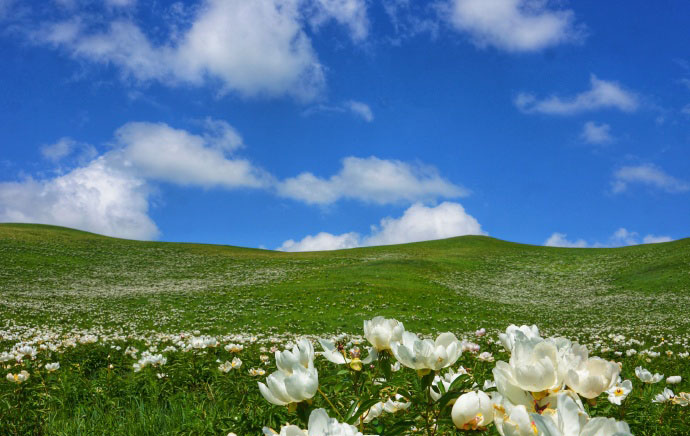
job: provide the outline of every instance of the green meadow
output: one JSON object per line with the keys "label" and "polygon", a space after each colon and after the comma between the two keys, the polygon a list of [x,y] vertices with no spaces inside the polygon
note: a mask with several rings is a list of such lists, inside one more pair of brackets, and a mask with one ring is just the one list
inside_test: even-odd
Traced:
{"label": "green meadow", "polygon": [[[409,244],[312,253],[288,253],[228,246],[122,240],[54,226],[0,223],[0,352],[9,352],[18,341],[32,344],[38,351],[38,357],[4,361],[0,392],[0,434],[260,434],[262,425],[279,426],[295,419],[287,409],[267,404],[259,394],[256,382],[266,378],[247,375],[250,368],[265,368],[266,376],[276,369],[274,363],[260,361],[259,355],[272,355],[269,349],[304,335],[313,339],[341,333],[362,337],[362,322],[378,315],[402,321],[406,329],[427,336],[450,330],[459,338],[475,341],[498,360],[508,360],[495,335],[511,324],[537,324],[544,335],[561,335],[589,346],[591,354],[623,362],[622,377],[633,381],[634,389],[623,407],[613,406],[604,399],[588,406],[593,414],[626,419],[635,435],[690,435],[690,408],[651,403],[666,384],[645,385],[635,378],[634,368],[639,365],[667,376],[682,375],[682,383],[670,387],[678,392],[690,390],[690,345],[690,239],[620,248],[576,249],[524,245],[482,236],[469,236]],[[348,409],[347,376],[327,361],[318,361],[322,389],[331,389],[334,405]],[[134,373],[128,347],[159,352],[172,344],[165,366]],[[481,362],[466,351],[459,360],[479,383],[491,378],[493,363]],[[241,369],[222,374],[217,365],[236,356],[222,347],[231,342],[245,342]],[[182,353],[180,345],[187,337],[203,335],[216,338],[220,345],[195,353]],[[375,421],[365,434],[395,434],[390,417]],[[32,376],[21,385],[3,380],[6,373],[26,369]],[[41,365],[60,361],[60,370],[48,373]],[[483,327],[488,331],[486,337],[474,338],[474,331]],[[325,399],[317,396],[314,405],[329,408]],[[414,377],[400,373],[402,385]],[[83,338],[97,336],[95,343]]]}

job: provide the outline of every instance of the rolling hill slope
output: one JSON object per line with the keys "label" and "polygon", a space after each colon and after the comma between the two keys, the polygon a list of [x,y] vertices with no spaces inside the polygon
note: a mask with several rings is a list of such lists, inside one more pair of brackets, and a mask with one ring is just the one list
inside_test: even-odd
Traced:
{"label": "rolling hill slope", "polygon": [[288,253],[224,246],[122,240],[54,226],[19,224],[0,224],[0,315],[4,319],[27,325],[52,325],[132,329],[226,331],[323,332],[360,330],[362,320],[379,314],[395,317],[419,332],[429,332],[432,325],[438,329],[465,330],[482,326],[503,330],[508,323],[537,323],[546,329],[565,333],[569,329],[587,329],[596,327],[619,331],[629,328],[665,331],[689,327],[687,313],[690,309],[690,238],[666,243],[607,249],[570,249],[523,245],[481,236],[468,236],[410,244],[313,253]]}

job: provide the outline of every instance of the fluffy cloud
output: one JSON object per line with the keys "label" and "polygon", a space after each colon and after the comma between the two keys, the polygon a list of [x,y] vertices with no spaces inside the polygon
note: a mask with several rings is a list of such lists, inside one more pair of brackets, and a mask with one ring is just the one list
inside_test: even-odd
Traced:
{"label": "fluffy cloud", "polygon": [[611,130],[609,125],[604,123],[598,124],[592,121],[589,121],[584,124],[581,137],[586,143],[600,145],[607,144],[613,141],[614,139],[610,131]]}
{"label": "fluffy cloud", "polygon": [[587,243],[584,239],[579,239],[575,241],[567,240],[567,234],[555,232],[544,242],[545,246],[559,247],[582,248],[587,247]]}
{"label": "fluffy cloud", "polygon": [[155,223],[148,217],[148,200],[149,190],[144,179],[114,168],[109,165],[106,158],[100,157],[85,167],[78,168],[64,175],[50,180],[38,181],[31,179],[19,182],[0,183],[0,222],[26,222],[52,224],[82,229],[106,235],[137,239],[153,239],[159,234]]}
{"label": "fluffy cloud", "polygon": [[339,172],[326,180],[308,172],[285,180],[278,184],[279,195],[313,204],[330,204],[342,198],[355,199],[370,203],[383,204],[432,200],[439,197],[450,198],[465,196],[469,193],[465,188],[455,185],[441,177],[436,169],[430,166],[414,165],[395,160],[385,160],[374,157],[365,158],[350,157],[343,159],[343,166]]}
{"label": "fluffy cloud", "polygon": [[579,41],[584,37],[582,27],[575,24],[574,13],[570,10],[561,10],[550,8],[547,1],[517,0],[451,0],[448,4],[449,22],[459,31],[468,33],[474,42],[480,47],[491,46],[512,52],[535,51],[563,43]]}
{"label": "fluffy cloud", "polygon": [[300,241],[289,240],[284,242],[277,250],[288,251],[319,251],[352,248],[363,246],[386,245],[440,239],[471,234],[484,235],[480,225],[476,219],[467,213],[459,203],[445,202],[435,207],[428,207],[418,203],[411,206],[398,218],[387,217],[381,220],[379,226],[373,226],[370,234],[364,237],[353,232],[336,235],[324,232],[312,236],[308,236]]}
{"label": "fluffy cloud", "polygon": [[370,107],[365,103],[357,101],[350,100],[343,105],[353,113],[368,122],[372,122],[374,120],[374,116],[372,111]]}
{"label": "fluffy cloud", "polygon": [[646,235],[643,239],[643,243],[646,244],[656,243],[669,242],[673,240],[671,237],[667,236],[661,236],[649,234],[650,235]]}
{"label": "fluffy cloud", "polygon": [[47,145],[41,147],[41,152],[44,158],[48,159],[55,162],[63,158],[72,153],[72,152],[76,146],[77,142],[71,138],[63,137],[55,143]]}
{"label": "fluffy cloud", "polygon": [[[378,204],[409,202],[465,195],[466,191],[440,177],[435,168],[373,157],[364,159],[351,157],[344,159],[341,171],[327,180],[307,173],[279,182],[270,174],[235,153],[244,147],[241,136],[226,121],[209,119],[199,122],[201,133],[174,128],[164,123],[130,122],[116,129],[110,150],[97,157],[82,152],[78,167],[56,177],[39,180],[29,178],[21,181],[0,183],[0,221],[19,221],[62,225],[114,236],[139,239],[150,239],[158,236],[158,229],[148,215],[149,195],[157,182],[208,188],[236,189],[241,188],[276,189],[280,195],[315,204],[329,204],[341,198],[351,198]],[[337,236],[322,234],[297,242],[289,241],[282,248],[286,250],[320,249],[324,247],[350,247],[364,243],[396,243],[396,233],[407,232],[403,240],[436,238],[480,231],[478,223],[458,205],[445,203],[435,208],[426,208],[421,205],[412,206],[401,219],[383,219],[380,228],[362,241],[354,233]],[[55,143],[42,148],[45,157],[56,162],[82,149],[95,154],[95,148],[68,138],[62,138]],[[414,221],[415,217],[423,219],[426,226]]]}
{"label": "fluffy cloud", "polygon": [[367,6],[365,0],[314,0],[306,5],[310,11],[310,22],[316,29],[329,20],[334,20],[340,24],[349,27],[351,38],[355,41],[362,41],[368,36],[369,28],[369,22],[367,14]]}
{"label": "fluffy cloud", "polygon": [[[434,40],[438,35],[441,23],[438,19],[438,7],[439,3],[433,2],[412,2],[409,0],[382,0],[382,5],[386,14],[390,20],[395,33],[395,37],[390,38],[390,42],[396,45],[400,44],[402,40],[411,38],[421,34],[428,34]],[[442,9],[449,10],[447,3]],[[429,10],[436,12],[429,16]]]}
{"label": "fluffy cloud", "polygon": [[297,242],[291,239],[284,242],[277,250],[282,251],[298,252],[305,251],[322,251],[355,248],[360,246],[360,238],[358,234],[354,232],[346,233],[339,235],[334,235],[326,232],[322,232],[312,236],[310,235]]}
{"label": "fluffy cloud", "polygon": [[601,80],[592,74],[590,78],[591,88],[588,90],[569,98],[564,98],[553,96],[540,100],[530,93],[520,93],[514,102],[520,111],[527,113],[538,113],[558,115],[569,115],[601,109],[616,109],[626,112],[635,111],[639,106],[638,96],[620,86],[617,82]]}
{"label": "fluffy cloud", "polygon": [[625,166],[617,170],[614,174],[612,182],[612,193],[618,193],[626,191],[631,184],[640,184],[655,188],[671,193],[675,193],[686,192],[690,190],[690,183],[676,178],[668,174],[658,167],[651,164],[643,164],[636,166]]}
{"label": "fluffy cloud", "polygon": [[207,187],[218,186],[228,188],[249,187],[253,188],[266,187],[272,183],[270,175],[255,167],[246,159],[226,157],[226,151],[235,149],[241,146],[241,139],[229,125],[222,121],[207,120],[205,124],[213,129],[200,136],[179,129],[175,129],[163,123],[132,122],[124,125],[116,131],[115,136],[119,148],[107,156],[112,163],[128,168],[143,178],[174,183],[181,185],[193,185]]}
{"label": "fluffy cloud", "polygon": [[609,239],[609,244],[613,246],[622,246],[635,245],[639,244],[638,239],[639,233],[630,231],[624,228],[618,228]]}
{"label": "fluffy cloud", "polygon": [[650,234],[643,237],[641,243],[639,237],[639,233],[621,227],[614,232],[608,239],[606,243],[596,242],[590,245],[583,239],[579,239],[575,241],[568,240],[566,234],[554,232],[544,243],[545,246],[578,248],[593,247],[598,248],[628,246],[634,245],[665,242],[672,241],[671,236],[661,236]]}
{"label": "fluffy cloud", "polygon": [[56,143],[45,145],[41,147],[41,153],[45,159],[47,159],[53,162],[57,162],[77,152],[79,154],[78,158],[82,161],[89,161],[97,156],[97,152],[95,148],[89,144],[81,143],[69,137],[64,137],[59,139]]}
{"label": "fluffy cloud", "polygon": [[[185,185],[231,189],[238,188],[267,188],[273,183],[270,175],[255,167],[245,159],[235,158],[227,154],[243,146],[241,138],[232,127],[223,121],[206,119],[203,134],[195,134],[160,123],[135,122],[126,124],[115,132],[114,148],[86,164],[55,178],[43,180],[26,179],[22,181],[0,183],[0,222],[29,222],[62,225],[112,236],[137,239],[154,239],[160,233],[148,214],[149,196],[152,189],[150,182],[159,181]],[[47,158],[58,159],[71,153],[77,142],[68,138],[63,138],[55,144],[43,148]]]}
{"label": "fluffy cloud", "polygon": [[87,23],[83,16],[47,25],[33,35],[34,41],[48,43],[66,50],[72,57],[118,66],[125,76],[141,81],[157,80],[167,84],[184,84],[202,85],[210,81],[221,83],[224,92],[233,91],[245,96],[265,95],[269,96],[290,95],[309,100],[320,93],[324,85],[323,69],[303,28],[298,1],[262,0],[204,0],[188,29],[180,35],[172,35],[160,44],[152,42],[142,29],[127,18],[117,18],[110,22],[106,29],[93,30],[93,23]]}
{"label": "fluffy cloud", "polygon": [[364,245],[385,245],[439,239],[471,234],[478,235],[484,234],[478,221],[466,212],[460,203],[444,202],[435,207],[428,207],[418,203],[413,205],[405,211],[401,218],[386,218],[382,219],[379,226],[374,228],[371,235],[364,239]]}

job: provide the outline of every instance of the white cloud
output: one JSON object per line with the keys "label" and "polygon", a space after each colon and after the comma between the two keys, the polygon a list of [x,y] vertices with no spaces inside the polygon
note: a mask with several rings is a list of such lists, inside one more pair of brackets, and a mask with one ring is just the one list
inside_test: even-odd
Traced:
{"label": "white cloud", "polygon": [[646,235],[643,239],[643,243],[646,244],[656,243],[669,242],[673,240],[670,236],[660,236],[649,234],[650,235]]}
{"label": "white cloud", "polygon": [[[62,225],[113,236],[137,239],[153,239],[159,234],[158,229],[148,214],[151,180],[186,185],[231,189],[244,187],[255,188],[269,188],[273,182],[272,177],[246,160],[226,155],[242,146],[242,139],[232,127],[223,121],[207,119],[203,123],[205,130],[203,134],[195,134],[160,123],[131,122],[126,124],[115,132],[114,148],[86,164],[58,177],[44,180],[27,179],[22,181],[0,183],[0,221],[29,222]],[[56,160],[71,154],[78,143],[67,137],[44,149],[45,156]]]}
{"label": "white cloud", "polygon": [[218,120],[207,117],[203,122],[203,126],[205,130],[203,137],[211,146],[226,152],[232,152],[243,147],[244,147],[243,140],[239,132],[228,123],[222,120]]}
{"label": "white cloud", "polygon": [[349,109],[353,113],[368,122],[372,122],[374,119],[374,115],[370,107],[365,103],[357,101],[351,100],[344,103],[345,107]]}
{"label": "white cloud", "polygon": [[365,237],[361,237],[358,233],[353,232],[336,235],[324,232],[311,236],[306,237],[300,241],[289,240],[284,242],[277,250],[288,251],[319,251],[352,248],[363,246],[386,245],[432,240],[472,234],[477,235],[486,235],[476,219],[467,213],[459,203],[446,202],[434,207],[428,207],[418,203],[411,206],[398,218],[387,217],[381,220],[379,226],[372,226],[371,233]]}
{"label": "white cloud", "polygon": [[349,113],[362,119],[367,122],[372,122],[374,119],[374,114],[370,106],[366,103],[354,100],[349,100],[337,105],[319,104],[310,107],[303,111],[302,115],[309,116],[318,113]]}
{"label": "white cloud", "polygon": [[670,193],[675,193],[686,192],[690,190],[690,183],[676,178],[668,174],[658,167],[652,164],[643,164],[636,166],[625,166],[617,170],[614,174],[612,185],[612,193],[618,193],[626,191],[631,184],[638,184],[650,186]]}
{"label": "white cloud", "polygon": [[639,234],[636,232],[629,231],[624,228],[618,228],[609,239],[609,246],[624,246],[635,245],[639,244],[638,240]]}
{"label": "white cloud", "polygon": [[125,166],[138,175],[147,179],[170,182],[182,185],[194,185],[208,187],[218,186],[227,188],[248,187],[256,188],[268,186],[271,182],[271,176],[252,165],[247,159],[229,158],[223,153],[229,148],[237,148],[241,143],[241,139],[227,123],[221,121],[207,120],[206,124],[213,128],[202,136],[189,133],[185,130],[175,129],[163,123],[132,122],[126,124],[117,130],[115,135],[119,148],[108,156],[110,163]]}
{"label": "white cloud", "polygon": [[[580,248],[592,247],[599,248],[640,245],[639,233],[628,230],[622,227],[616,230],[608,239],[606,243],[596,242],[590,245],[583,239],[578,239],[574,241],[568,240],[566,234],[555,232],[543,243],[546,246]],[[673,241],[670,236],[660,236],[649,234],[642,239],[643,244]]]}
{"label": "white cloud", "polygon": [[638,245],[642,243],[646,244],[655,243],[668,242],[674,240],[669,236],[664,236],[649,234],[643,237],[640,243],[639,237],[639,233],[633,231],[629,231],[626,229],[621,227],[615,231],[613,235],[609,239],[607,246],[613,247],[624,246]]}
{"label": "white cloud", "polygon": [[581,134],[581,138],[586,142],[590,144],[596,144],[601,145],[611,143],[614,139],[611,133],[610,125],[604,123],[598,124],[592,121],[589,121],[584,124],[582,133]]}
{"label": "white cloud", "polygon": [[313,27],[318,28],[326,22],[332,19],[339,23],[348,27],[350,31],[351,38],[355,41],[362,41],[368,36],[369,28],[369,22],[367,14],[367,5],[365,0],[314,0],[307,5],[310,6],[311,12],[310,22]]}
{"label": "white cloud", "polygon": [[513,52],[535,51],[564,43],[581,41],[584,36],[582,27],[575,24],[574,13],[570,10],[551,9],[547,0],[449,0],[448,6],[449,22],[459,31],[468,33],[475,44],[480,47],[490,46]]}
{"label": "white cloud", "polygon": [[323,251],[355,248],[360,246],[360,236],[356,233],[352,232],[339,235],[334,235],[326,232],[322,232],[312,236],[310,235],[297,242],[291,239],[284,242],[277,250],[282,251],[298,252],[305,251]]}
{"label": "white cloud", "polygon": [[131,174],[109,166],[106,158],[102,157],[93,161],[87,166],[76,169],[62,176],[43,181],[30,179],[19,182],[10,182],[0,183],[0,222],[28,222],[60,225],[94,232],[106,235],[137,239],[153,239],[159,234],[155,224],[148,215],[148,200],[149,190],[144,180]]}
{"label": "white cloud", "polygon": [[97,156],[97,152],[95,148],[88,144],[81,143],[69,137],[64,137],[59,139],[56,143],[45,145],[41,147],[41,153],[43,157],[55,163],[79,151],[79,161],[89,161]]}
{"label": "white cloud", "polygon": [[119,67],[125,76],[141,81],[155,80],[174,85],[181,83],[201,86],[207,83],[221,83],[223,92],[236,92],[244,96],[266,95],[271,96],[291,95],[303,99],[311,99],[320,94],[324,85],[323,69],[302,26],[298,1],[266,0],[204,0],[187,32],[155,45],[138,26],[130,21],[119,19],[112,21],[105,30],[95,31],[81,17],[48,25],[33,35],[35,41],[49,43],[62,48],[74,57]]}
{"label": "white cloud", "polygon": [[557,96],[552,96],[539,101],[534,95],[527,93],[519,93],[514,102],[518,109],[526,113],[538,113],[558,115],[568,115],[601,109],[616,109],[626,112],[635,111],[639,106],[638,96],[620,86],[617,82],[601,80],[592,74],[590,78],[591,88],[573,97],[563,99]]}
{"label": "white cloud", "polygon": [[479,222],[465,211],[460,203],[444,202],[435,207],[428,207],[418,203],[413,205],[405,211],[401,218],[383,218],[378,227],[374,227],[371,235],[364,239],[364,245],[385,245],[448,238],[453,236],[470,235],[482,235],[487,233],[482,231]]}
{"label": "white cloud", "polygon": [[446,180],[440,176],[435,168],[429,166],[413,165],[396,160],[385,160],[374,157],[364,158],[348,157],[343,160],[343,167],[338,173],[327,179],[320,178],[308,172],[302,173],[296,177],[287,179],[278,184],[279,195],[313,204],[330,204],[342,198],[355,199],[370,203],[384,204],[433,200],[440,197],[453,198],[469,195],[469,191]]}
{"label": "white cloud", "polygon": [[559,247],[582,248],[587,247],[587,243],[584,239],[579,239],[575,241],[568,240],[566,234],[562,233],[554,232],[544,243],[545,246]]}
{"label": "white cloud", "polygon": [[60,160],[68,155],[72,153],[72,152],[76,146],[76,141],[71,138],[63,137],[53,144],[47,145],[41,147],[41,152],[44,158],[48,159],[55,162]]}
{"label": "white cloud", "polygon": [[[382,3],[386,14],[390,20],[395,32],[395,36],[390,38],[390,42],[396,45],[401,44],[402,40],[414,37],[418,35],[427,33],[433,40],[437,37],[439,32],[440,24],[438,17],[439,4],[434,2],[413,2],[410,0],[383,0]],[[435,13],[426,14],[430,9]]]}

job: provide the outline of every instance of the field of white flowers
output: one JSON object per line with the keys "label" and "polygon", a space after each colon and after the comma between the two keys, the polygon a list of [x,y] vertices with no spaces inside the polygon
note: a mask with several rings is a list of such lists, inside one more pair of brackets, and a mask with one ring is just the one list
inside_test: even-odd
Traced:
{"label": "field of white flowers", "polygon": [[0,225],[0,435],[258,435],[265,434],[298,435],[494,434],[507,435],[690,435],[690,356],[690,240],[621,249],[586,250],[533,247],[478,237],[326,253],[291,254],[225,247],[126,241],[50,227]]}
{"label": "field of white flowers", "polygon": [[361,335],[305,336],[202,335],[197,331],[139,336],[131,334],[79,331],[63,332],[7,325],[0,333],[7,350],[0,353],[0,360],[6,374],[0,393],[0,429],[3,434],[163,434],[311,435],[385,435],[408,434],[438,435],[471,432],[506,435],[669,435],[690,434],[690,421],[687,370],[690,366],[688,336],[669,337],[609,335],[590,337],[587,345],[562,337],[544,337],[536,326],[507,326],[504,332],[493,334],[482,327],[459,337],[449,331],[427,339],[409,331],[397,320],[377,317],[365,321]]}

